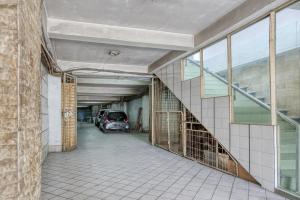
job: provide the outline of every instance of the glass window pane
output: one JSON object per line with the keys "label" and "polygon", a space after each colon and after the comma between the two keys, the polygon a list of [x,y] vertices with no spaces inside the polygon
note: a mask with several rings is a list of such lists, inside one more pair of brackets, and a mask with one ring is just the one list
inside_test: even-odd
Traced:
{"label": "glass window pane", "polygon": [[276,18],[276,92],[277,119],[277,123],[279,126],[279,165],[279,187],[290,192],[296,193],[300,196],[299,187],[299,145],[300,99],[300,2],[297,2],[277,13]]}
{"label": "glass window pane", "polygon": [[205,96],[208,97],[224,96],[228,95],[227,69],[227,40],[225,39],[204,49],[203,52],[204,77]]}
{"label": "glass window pane", "polygon": [[198,52],[188,57],[183,60],[184,68],[184,80],[188,80],[193,78],[201,76],[200,75],[200,53]]}
{"label": "glass window pane", "polygon": [[270,105],[270,91],[269,68],[269,18],[266,18],[233,35],[232,38],[232,79],[233,83],[232,87],[233,91],[233,109],[234,121],[239,123],[268,124],[271,122]]}

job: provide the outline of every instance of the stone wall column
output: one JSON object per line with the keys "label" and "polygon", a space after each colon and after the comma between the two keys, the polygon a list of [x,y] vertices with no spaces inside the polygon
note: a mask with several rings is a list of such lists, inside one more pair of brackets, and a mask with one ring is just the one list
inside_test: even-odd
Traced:
{"label": "stone wall column", "polygon": [[41,26],[41,0],[2,0],[0,3],[0,181],[0,199],[40,199],[41,177],[41,131],[40,108],[40,82]]}

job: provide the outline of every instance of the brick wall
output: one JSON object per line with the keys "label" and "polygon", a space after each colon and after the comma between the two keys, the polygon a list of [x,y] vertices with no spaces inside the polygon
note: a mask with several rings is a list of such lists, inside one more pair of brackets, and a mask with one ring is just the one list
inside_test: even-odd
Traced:
{"label": "brick wall", "polygon": [[41,165],[41,135],[40,106],[40,37],[41,33],[40,16],[40,0],[4,0],[0,2],[0,153],[0,199],[39,199],[40,193]]}

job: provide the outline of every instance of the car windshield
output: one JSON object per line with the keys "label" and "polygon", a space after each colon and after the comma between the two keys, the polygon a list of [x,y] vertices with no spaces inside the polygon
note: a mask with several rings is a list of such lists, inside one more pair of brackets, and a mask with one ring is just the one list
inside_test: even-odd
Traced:
{"label": "car windshield", "polygon": [[117,121],[123,121],[127,118],[125,113],[123,112],[110,112],[112,113],[108,113],[108,120]]}

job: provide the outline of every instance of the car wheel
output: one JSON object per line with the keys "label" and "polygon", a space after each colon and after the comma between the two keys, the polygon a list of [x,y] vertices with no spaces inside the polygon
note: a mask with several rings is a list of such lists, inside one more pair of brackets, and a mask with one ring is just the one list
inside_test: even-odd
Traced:
{"label": "car wheel", "polygon": [[107,133],[109,131],[103,127],[102,130],[103,133]]}

